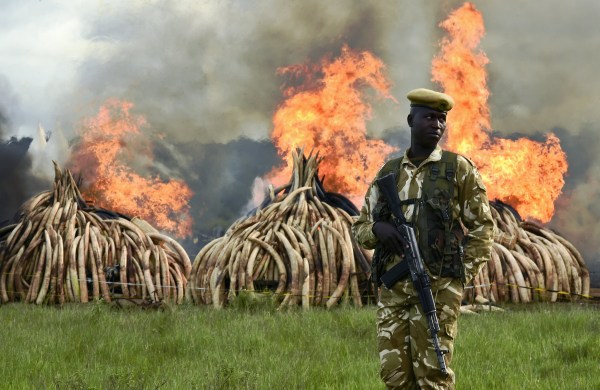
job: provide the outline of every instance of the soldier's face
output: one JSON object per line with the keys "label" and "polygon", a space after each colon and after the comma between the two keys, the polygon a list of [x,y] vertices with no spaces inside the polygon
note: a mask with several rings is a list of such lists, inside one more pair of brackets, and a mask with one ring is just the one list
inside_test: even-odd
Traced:
{"label": "soldier's face", "polygon": [[440,140],[446,129],[446,113],[423,107],[419,107],[418,109],[412,111],[409,117],[409,124],[411,127],[411,134],[413,142],[426,148],[435,147]]}

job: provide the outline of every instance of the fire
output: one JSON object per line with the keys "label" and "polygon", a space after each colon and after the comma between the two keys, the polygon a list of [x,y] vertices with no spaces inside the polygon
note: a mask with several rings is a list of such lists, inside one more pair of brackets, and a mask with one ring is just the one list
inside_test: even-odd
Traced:
{"label": "fire", "polygon": [[267,178],[276,185],[285,184],[291,175],[292,165],[291,152],[297,147],[304,147],[306,151],[314,150],[326,157],[320,165],[319,174],[326,176],[327,190],[338,192],[350,197],[362,197],[379,167],[384,163],[386,155],[395,149],[380,140],[370,140],[366,138],[366,120],[371,118],[371,106],[364,101],[365,87],[372,87],[380,97],[394,100],[389,93],[390,85],[384,74],[384,63],[369,52],[357,52],[343,46],[340,57],[332,61],[325,59],[315,66],[289,66],[278,71],[293,78],[300,78],[304,81],[300,87],[289,87],[283,91],[287,99],[279,107],[273,118],[274,126],[272,137],[280,155],[287,161],[285,166],[274,169]]}
{"label": "fire", "polygon": [[151,141],[141,133],[140,129],[146,126],[146,120],[140,116],[135,116],[129,111],[133,108],[133,103],[117,100],[109,100],[100,109],[95,117],[86,120],[80,131],[80,139],[71,156],[70,165],[84,178],[83,195],[98,206],[130,216],[136,216],[146,220],[159,229],[167,231],[179,237],[191,235],[192,220],[189,211],[189,201],[193,193],[183,181],[177,180],[161,181],[158,177],[146,178],[133,171],[132,166],[141,164],[146,167],[153,161]]}
{"label": "fire", "polygon": [[439,25],[448,32],[448,36],[441,41],[441,53],[432,62],[432,80],[440,83],[446,92],[456,100],[456,106],[448,115],[449,128],[445,148],[465,155],[472,159],[478,167],[486,185],[490,199],[499,199],[515,207],[524,218],[532,218],[545,222],[550,220],[554,212],[554,202],[561,193],[567,168],[566,156],[560,146],[558,138],[552,134],[548,134],[545,144],[524,138],[513,140],[495,138],[491,137],[491,123],[487,100],[489,96],[485,66],[489,61],[485,53],[475,51],[485,31],[482,15],[470,3],[466,3]]}

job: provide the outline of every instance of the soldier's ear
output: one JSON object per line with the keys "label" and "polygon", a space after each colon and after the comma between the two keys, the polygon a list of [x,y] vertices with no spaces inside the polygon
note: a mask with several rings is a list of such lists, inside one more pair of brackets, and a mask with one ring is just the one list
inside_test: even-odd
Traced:
{"label": "soldier's ear", "polygon": [[410,128],[411,127],[412,129],[413,123],[413,118],[412,114],[409,114],[407,117],[407,122]]}

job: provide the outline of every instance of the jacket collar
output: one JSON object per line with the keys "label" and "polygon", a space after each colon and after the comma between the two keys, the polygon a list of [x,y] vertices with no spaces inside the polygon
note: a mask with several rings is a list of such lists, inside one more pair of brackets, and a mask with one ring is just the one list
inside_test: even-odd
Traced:
{"label": "jacket collar", "polygon": [[[436,161],[440,161],[442,156],[442,149],[438,144],[435,149],[432,152],[427,159],[425,159],[421,165],[423,165],[430,162]],[[402,161],[402,165],[413,165],[408,156],[409,149],[407,149],[404,153],[404,155]]]}

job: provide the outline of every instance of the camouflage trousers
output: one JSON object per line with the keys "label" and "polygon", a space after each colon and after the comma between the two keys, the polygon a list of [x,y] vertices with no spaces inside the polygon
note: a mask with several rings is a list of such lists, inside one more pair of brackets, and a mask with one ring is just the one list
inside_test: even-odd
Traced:
{"label": "camouflage trousers", "polygon": [[449,375],[445,377],[439,370],[439,365],[428,327],[427,320],[422,311],[419,300],[409,280],[398,281],[391,291],[382,286],[380,293],[377,314],[377,330],[378,346],[381,366],[380,375],[388,389],[454,389],[455,375],[450,368],[454,347],[454,341],[457,331],[457,321],[463,290],[463,283],[459,279],[442,278],[431,283],[440,329],[438,336],[441,349],[448,351],[444,356]]}

